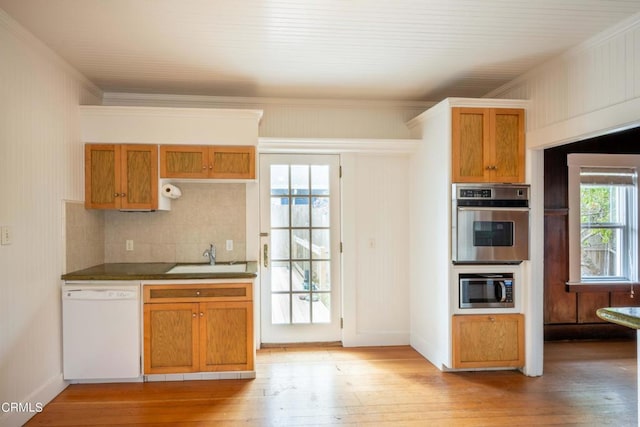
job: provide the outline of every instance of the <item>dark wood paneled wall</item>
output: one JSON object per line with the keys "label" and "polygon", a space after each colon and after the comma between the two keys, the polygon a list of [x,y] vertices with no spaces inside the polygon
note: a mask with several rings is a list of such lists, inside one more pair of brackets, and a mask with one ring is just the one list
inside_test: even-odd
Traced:
{"label": "dark wood paneled wall", "polygon": [[545,339],[596,339],[608,337],[635,336],[635,331],[601,321],[595,314],[596,309],[605,306],[633,306],[640,305],[640,291],[637,298],[631,298],[629,292],[566,292],[565,287],[569,273],[568,232],[568,180],[567,155],[573,153],[640,154],[640,127],[624,131],[544,150],[544,204],[545,208],[544,229],[545,236],[544,251],[544,288],[545,296],[544,305]]}

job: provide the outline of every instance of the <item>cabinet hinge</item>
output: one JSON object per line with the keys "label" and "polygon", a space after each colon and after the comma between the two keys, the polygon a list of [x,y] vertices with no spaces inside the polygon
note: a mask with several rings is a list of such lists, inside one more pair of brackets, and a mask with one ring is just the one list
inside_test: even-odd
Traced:
{"label": "cabinet hinge", "polygon": [[343,329],[344,324],[344,320],[342,317],[340,320],[340,328]]}
{"label": "cabinet hinge", "polygon": [[339,178],[342,178],[342,167],[340,164],[339,169]]}
{"label": "cabinet hinge", "polygon": [[343,244],[344,243],[340,242],[340,253],[343,253]]}

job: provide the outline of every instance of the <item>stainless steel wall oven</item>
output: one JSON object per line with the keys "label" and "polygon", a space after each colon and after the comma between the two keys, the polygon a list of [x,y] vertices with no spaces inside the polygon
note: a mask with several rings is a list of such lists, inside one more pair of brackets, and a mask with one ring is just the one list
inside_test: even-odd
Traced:
{"label": "stainless steel wall oven", "polygon": [[522,184],[452,184],[452,261],[457,264],[518,264],[529,258],[529,200],[530,186]]}

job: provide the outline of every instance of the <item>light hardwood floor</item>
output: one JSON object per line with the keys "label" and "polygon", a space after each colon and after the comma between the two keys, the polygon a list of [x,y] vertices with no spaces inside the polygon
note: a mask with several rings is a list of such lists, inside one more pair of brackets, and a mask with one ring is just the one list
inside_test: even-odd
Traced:
{"label": "light hardwood floor", "polygon": [[531,379],[516,371],[442,373],[409,347],[343,348],[338,347],[274,348],[259,351],[257,357],[257,378],[252,380],[83,385],[71,385],[30,421],[29,426],[113,425],[166,426],[246,425],[253,426],[361,425],[418,426],[529,426],[533,425],[620,426],[637,426],[636,357],[635,342],[557,342],[545,344],[545,375]]}

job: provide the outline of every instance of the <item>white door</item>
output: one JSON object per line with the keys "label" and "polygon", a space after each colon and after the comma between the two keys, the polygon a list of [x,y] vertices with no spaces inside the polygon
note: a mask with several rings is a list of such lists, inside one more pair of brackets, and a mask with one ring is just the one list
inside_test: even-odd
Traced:
{"label": "white door", "polygon": [[262,154],[260,160],[261,252],[261,343],[328,342],[341,340],[340,231],[339,160],[338,155],[296,155]]}

